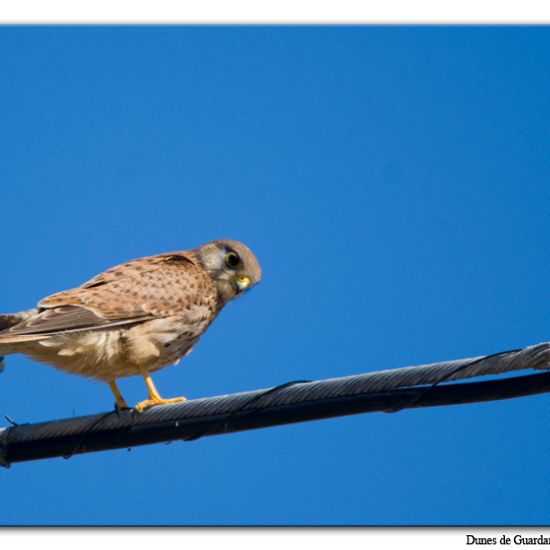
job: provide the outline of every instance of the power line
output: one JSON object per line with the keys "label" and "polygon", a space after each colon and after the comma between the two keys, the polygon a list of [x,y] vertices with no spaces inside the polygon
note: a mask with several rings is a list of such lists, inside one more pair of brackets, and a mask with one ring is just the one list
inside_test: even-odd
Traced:
{"label": "power line", "polygon": [[550,342],[481,357],[365,373],[359,375],[308,382],[304,381],[290,382],[274,388],[186,401],[182,403],[151,408],[142,413],[136,413],[132,409],[33,424],[26,424],[0,429],[0,464],[6,467],[15,462],[63,456],[67,458],[76,454],[177,440],[191,441],[201,437],[346,415],[378,411],[393,412],[409,408],[462,404],[510,398],[550,392],[550,372],[462,383],[457,380],[529,369],[541,370],[550,369]]}

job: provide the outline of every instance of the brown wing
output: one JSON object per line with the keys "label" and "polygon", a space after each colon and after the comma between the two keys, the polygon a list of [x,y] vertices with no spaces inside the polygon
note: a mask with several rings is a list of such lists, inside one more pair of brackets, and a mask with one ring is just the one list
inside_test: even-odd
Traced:
{"label": "brown wing", "polygon": [[[114,282],[122,278],[136,278],[145,273],[149,273],[158,270],[159,266],[170,264],[174,264],[187,267],[192,269],[195,265],[186,252],[171,252],[158,255],[135,259],[115,266],[104,271],[83,284],[79,288],[92,288],[100,286],[110,282]],[[46,298],[47,301],[58,294]]]}
{"label": "brown wing", "polygon": [[48,334],[86,329],[105,328],[120,325],[125,325],[138,322],[152,318],[151,316],[146,316],[139,318],[128,319],[117,321],[108,321],[85,308],[74,306],[62,306],[42,311],[38,310],[36,315],[24,322],[13,326],[5,331],[0,332],[0,342],[5,342],[6,338],[27,335],[44,335]]}
{"label": "brown wing", "polygon": [[183,313],[193,307],[202,305],[214,309],[216,292],[205,272],[183,253],[172,253],[139,259],[114,267],[95,277],[80,287],[52,295],[39,302],[36,315],[0,333],[0,342],[18,341],[40,335],[87,329],[101,329],[116,326],[134,324],[150,319]]}

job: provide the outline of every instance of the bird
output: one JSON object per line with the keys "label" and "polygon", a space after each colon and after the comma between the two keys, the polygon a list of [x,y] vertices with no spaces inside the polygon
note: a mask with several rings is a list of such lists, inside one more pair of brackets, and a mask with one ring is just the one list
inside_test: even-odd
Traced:
{"label": "bird", "polygon": [[15,313],[0,315],[0,356],[21,353],[36,361],[50,365],[66,373],[79,375],[107,383],[114,397],[116,410],[129,408],[116,383],[119,378],[140,375],[145,381],[148,397],[134,406],[134,410],[141,412],[150,407],[184,401],[185,397],[161,398],[153,382],[150,374],[176,362],[191,352],[195,344],[227,303],[259,283],[262,275],[260,264],[250,249],[237,240],[213,240],[190,250],[170,252],[134,259],[107,269],[78,287],[53,294],[39,301],[36,307]]}

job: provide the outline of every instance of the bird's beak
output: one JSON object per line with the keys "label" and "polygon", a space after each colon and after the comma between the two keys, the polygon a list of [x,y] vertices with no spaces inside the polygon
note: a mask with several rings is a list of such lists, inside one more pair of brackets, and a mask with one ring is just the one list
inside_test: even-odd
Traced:
{"label": "bird's beak", "polygon": [[237,292],[239,293],[243,291],[248,288],[250,284],[250,280],[249,277],[243,276],[239,276],[236,280],[236,284]]}

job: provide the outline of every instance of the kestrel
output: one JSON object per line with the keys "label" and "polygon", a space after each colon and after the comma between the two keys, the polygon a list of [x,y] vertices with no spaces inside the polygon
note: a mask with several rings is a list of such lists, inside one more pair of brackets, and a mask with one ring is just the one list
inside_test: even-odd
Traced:
{"label": "kestrel", "polygon": [[151,406],[182,401],[183,397],[164,399],[160,397],[149,374],[176,362],[191,351],[196,342],[216,317],[225,304],[260,281],[261,269],[253,253],[244,244],[230,240],[216,240],[187,251],[178,251],[132,260],[104,271],[79,287],[54,294],[41,300],[35,308],[12,314],[0,315],[0,355],[22,353],[37,361],[51,365],[65,372],[93,378],[107,383],[115,397],[115,407],[128,408],[116,385],[117,378],[137,375],[144,377],[149,397],[134,407],[139,412]]}

